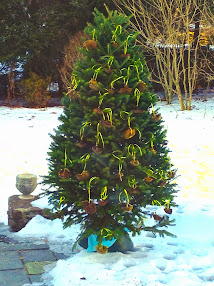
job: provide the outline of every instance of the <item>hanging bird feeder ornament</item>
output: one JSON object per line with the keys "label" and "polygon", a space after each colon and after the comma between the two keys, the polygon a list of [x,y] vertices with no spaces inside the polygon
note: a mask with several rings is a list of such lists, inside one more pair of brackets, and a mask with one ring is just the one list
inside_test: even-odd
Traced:
{"label": "hanging bird feeder ornament", "polygon": [[145,177],[144,180],[145,182],[149,183],[153,181],[154,179],[151,177]]}
{"label": "hanging bird feeder ornament", "polygon": [[83,43],[84,47],[86,47],[88,49],[95,49],[97,47],[97,43],[94,38],[95,34],[95,28],[93,31],[93,35],[92,39],[90,39],[86,41]]}
{"label": "hanging bird feeder ornament", "polygon": [[86,168],[87,162],[90,157],[90,155],[88,154],[83,155],[80,159],[83,163],[84,161],[84,168],[82,172],[82,173],[76,175],[78,176],[76,176],[79,181],[86,181],[90,176],[90,174],[87,170],[86,172]]}
{"label": "hanging bird feeder ornament", "polygon": [[107,193],[107,186],[106,186],[102,189],[101,194],[101,198],[98,202],[99,205],[101,206],[105,206],[107,204],[107,200],[106,200],[108,196]]}
{"label": "hanging bird feeder ornament", "polygon": [[154,173],[152,169],[147,169],[149,170],[146,170],[147,177],[144,178],[144,181],[148,183],[151,183],[155,178],[156,180],[156,176],[154,176]]}
{"label": "hanging bird feeder ornament", "polygon": [[77,142],[76,145],[81,148],[83,148],[87,147],[87,142],[81,141],[79,142]]}
{"label": "hanging bird feeder ornament", "polygon": [[104,254],[108,252],[108,247],[101,245],[96,247],[96,251],[101,254]]}
{"label": "hanging bird feeder ornament", "polygon": [[160,121],[162,117],[161,114],[152,114],[151,116],[151,120],[152,122],[156,122]]}
{"label": "hanging bird feeder ornament", "polygon": [[67,168],[65,168],[58,171],[58,176],[62,179],[67,179],[71,178],[72,175],[70,170]]}
{"label": "hanging bird feeder ornament", "polygon": [[[130,203],[129,196],[126,189],[124,189],[124,192],[126,196],[126,206],[121,208],[126,212],[131,212],[133,209],[133,205],[130,204],[129,201]],[[121,204],[121,198],[120,198],[122,193],[122,191],[119,196],[119,200]]]}
{"label": "hanging bird feeder ornament", "polygon": [[95,214],[97,210],[97,208],[93,201],[83,201],[83,207],[84,211],[88,214]]}
{"label": "hanging bird feeder ornament", "polygon": [[91,185],[92,181],[99,179],[98,177],[92,177],[89,182],[87,187],[88,193],[88,200],[86,201],[81,202],[83,203],[83,207],[84,211],[88,214],[92,214],[96,213],[97,209],[97,207],[95,203],[91,200]]}
{"label": "hanging bird feeder ornament", "polygon": [[142,153],[141,147],[140,149],[139,145],[135,144],[130,144],[128,147],[128,154],[131,155],[132,159],[130,162],[132,165],[136,167],[139,166],[140,163],[139,160],[136,160],[136,153],[139,152],[140,156],[144,155]]}
{"label": "hanging bird feeder ornament", "polygon": [[113,88],[109,88],[111,89],[108,89],[108,93],[111,94],[115,94],[115,90]]}
{"label": "hanging bird feeder ornament", "polygon": [[102,67],[100,67],[96,69],[95,68],[93,76],[89,82],[89,86],[91,90],[92,89],[94,91],[98,91],[100,90],[99,85],[99,83],[97,81],[97,77]]}
{"label": "hanging bird feeder ornament", "polygon": [[151,104],[152,108],[151,120],[152,122],[156,122],[160,121],[162,117],[161,114],[156,114],[154,109],[153,104]]}
{"label": "hanging bird feeder ornament", "polygon": [[97,42],[94,40],[88,40],[83,43],[83,45],[88,49],[95,49],[97,46]]}
{"label": "hanging bird feeder ornament", "polygon": [[84,135],[85,129],[87,126],[91,126],[91,122],[87,122],[89,121],[83,123],[81,128],[80,129],[80,140],[76,145],[81,148],[85,148],[87,145],[85,138],[84,140]]}
{"label": "hanging bird feeder ornament", "polygon": [[164,187],[167,183],[164,179],[160,179],[158,183],[158,184],[160,187]]}
{"label": "hanging bird feeder ornament", "polygon": [[89,86],[91,90],[95,91],[99,91],[99,88],[97,80],[96,80],[92,78],[89,83]]}
{"label": "hanging bird feeder ornament", "polygon": [[115,155],[116,152],[120,152],[119,151],[115,151],[111,154],[118,160],[119,160],[118,168],[119,166],[118,170],[118,174],[117,175],[120,179],[121,182],[123,179],[124,174],[123,174],[122,170],[123,168],[123,164],[122,160],[126,158],[127,157],[119,157]]}
{"label": "hanging bird feeder ornament", "polygon": [[112,45],[113,47],[117,47],[118,46],[117,37],[119,35],[122,33],[122,26],[121,25],[117,25],[114,32],[113,31],[112,41],[113,41]]}
{"label": "hanging bird feeder ornament", "polygon": [[100,123],[101,125],[109,128],[113,127],[112,118],[112,109],[110,108],[105,108],[103,111],[103,120],[100,121]]}
{"label": "hanging bird feeder ornament", "polygon": [[125,120],[124,116],[127,115],[129,116],[127,116],[128,126],[129,127],[126,131],[125,129],[124,135],[124,138],[127,139],[129,139],[135,136],[136,132],[134,128],[131,127],[131,123],[129,122],[131,122],[130,118],[131,116],[129,112],[123,111],[121,112],[120,113],[120,117],[124,120]]}
{"label": "hanging bird feeder ornament", "polygon": [[134,128],[131,128],[127,129],[124,133],[124,137],[125,139],[129,139],[133,137],[134,135],[135,137],[136,132]]}
{"label": "hanging bird feeder ornament", "polygon": [[[59,178],[64,179],[68,179],[72,177],[71,171],[67,168],[67,153],[65,148],[64,159],[64,168],[59,170],[58,173]],[[72,162],[69,158],[70,163],[72,163]]]}
{"label": "hanging bird feeder ornament", "polygon": [[137,85],[138,90],[141,92],[145,92],[147,88],[147,86],[145,82],[141,81],[139,81],[139,83]]}
{"label": "hanging bird feeder ornament", "polygon": [[170,202],[168,199],[164,205],[166,206],[164,209],[164,211],[168,214],[172,214],[172,209],[170,207]]}
{"label": "hanging bird feeder ornament", "polygon": [[119,89],[119,93],[122,94],[130,94],[132,92],[132,88],[128,87],[128,85],[125,85],[125,86]]}
{"label": "hanging bird feeder ornament", "polygon": [[170,179],[175,177],[175,172],[171,170],[170,170],[167,175],[168,178]]}
{"label": "hanging bird feeder ornament", "polygon": [[[103,137],[100,131],[100,123],[98,123],[97,126],[97,133],[95,137],[96,137],[96,145],[92,147],[92,151],[95,153],[99,154],[103,153],[104,146],[104,142]],[[102,145],[102,149],[100,146],[99,148],[100,142],[101,140]]]}
{"label": "hanging bird feeder ornament", "polygon": [[77,179],[80,181],[86,181],[88,178],[89,180],[90,174],[88,171],[84,171],[81,173],[76,175]]}
{"label": "hanging bird feeder ornament", "polygon": [[103,113],[103,110],[98,107],[96,108],[94,108],[93,111],[94,112],[100,115],[104,114]]}
{"label": "hanging bird feeder ornament", "polygon": [[156,214],[153,215],[154,220],[161,222],[164,218]]}

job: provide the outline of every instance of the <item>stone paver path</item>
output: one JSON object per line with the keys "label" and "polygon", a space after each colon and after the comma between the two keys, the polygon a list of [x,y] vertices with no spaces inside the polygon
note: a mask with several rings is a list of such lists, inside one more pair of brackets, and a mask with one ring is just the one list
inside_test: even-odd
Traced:
{"label": "stone paver path", "polygon": [[[35,282],[42,282],[42,278],[41,276],[45,271],[43,267],[46,265],[56,263],[57,260],[61,259],[66,258],[63,254],[55,253],[49,249],[48,244],[44,243],[35,239],[35,242],[23,240],[24,239],[17,239],[17,237],[13,238],[13,233],[9,232],[9,227],[4,225],[3,223],[0,223],[0,286],[22,286],[25,284],[31,284]],[[43,282],[42,286],[49,286]]]}

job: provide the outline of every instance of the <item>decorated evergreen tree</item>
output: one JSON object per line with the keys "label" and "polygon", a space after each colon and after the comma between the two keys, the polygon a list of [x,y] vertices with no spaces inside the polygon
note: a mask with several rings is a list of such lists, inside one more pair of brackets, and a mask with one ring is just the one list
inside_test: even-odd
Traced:
{"label": "decorated evergreen tree", "polygon": [[[76,62],[72,78],[73,97],[64,96],[64,111],[60,118],[61,124],[55,131],[49,154],[49,174],[44,177],[44,185],[51,185],[44,193],[49,196],[49,202],[54,205],[55,216],[64,219],[64,226],[68,227],[74,223],[81,223],[82,231],[79,238],[88,237],[92,234],[97,235],[97,251],[103,253],[109,250],[103,244],[103,240],[118,240],[129,232],[135,235],[143,230],[157,232],[161,235],[170,233],[159,227],[171,225],[168,216],[161,217],[157,215],[146,212],[144,207],[149,204],[159,203],[166,204],[165,210],[167,214],[171,212],[169,204],[173,205],[173,197],[175,193],[173,179],[176,173],[172,168],[168,154],[166,135],[166,131],[163,127],[161,115],[154,108],[156,97],[151,91],[151,86],[148,79],[149,73],[141,48],[137,43],[137,33],[130,30],[128,17],[116,11],[112,12],[108,11],[108,18],[95,9],[94,16],[94,25],[90,24],[85,28],[85,32],[88,37],[85,41],[82,51],[83,57]],[[146,227],[144,221],[148,215],[153,216],[154,220],[154,226]]]}

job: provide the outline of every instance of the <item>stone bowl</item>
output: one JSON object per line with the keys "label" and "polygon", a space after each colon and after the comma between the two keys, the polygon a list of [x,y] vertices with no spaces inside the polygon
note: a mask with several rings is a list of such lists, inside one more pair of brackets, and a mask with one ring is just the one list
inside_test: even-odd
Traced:
{"label": "stone bowl", "polygon": [[20,196],[19,197],[19,198],[24,199],[29,199],[33,197],[32,195],[29,195],[36,189],[37,185],[37,176],[33,174],[27,173],[23,173],[25,174],[20,174],[16,176],[16,188],[24,195]]}

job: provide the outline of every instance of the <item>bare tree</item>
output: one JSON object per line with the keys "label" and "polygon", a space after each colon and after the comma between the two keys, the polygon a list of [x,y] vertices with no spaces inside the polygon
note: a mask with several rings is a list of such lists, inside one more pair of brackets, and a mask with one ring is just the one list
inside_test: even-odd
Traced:
{"label": "bare tree", "polygon": [[200,48],[200,28],[198,31],[199,35],[193,39],[195,25],[195,21],[201,21],[201,14],[202,16],[207,5],[201,5],[198,0],[148,0],[144,1],[138,0],[114,0],[120,10],[127,11],[133,15],[132,22],[133,28],[138,31],[141,37],[141,44],[146,52],[154,55],[156,60],[157,74],[152,74],[151,80],[162,85],[166,97],[167,103],[171,104],[173,95],[177,95],[180,102],[181,110],[191,110],[191,105],[192,95],[195,88],[198,75],[198,56]]}
{"label": "bare tree", "polygon": [[198,64],[199,74],[200,78],[207,82],[207,89],[209,89],[210,85],[214,80],[214,0],[209,0],[209,5],[204,5],[203,14],[201,12],[200,38],[200,42],[204,45],[204,49],[201,50],[200,61],[199,66]]}

